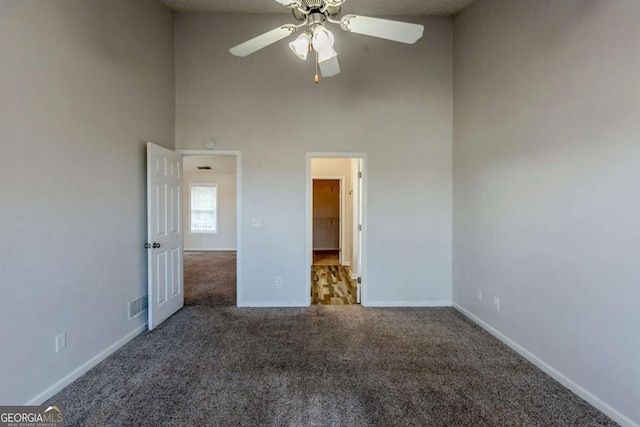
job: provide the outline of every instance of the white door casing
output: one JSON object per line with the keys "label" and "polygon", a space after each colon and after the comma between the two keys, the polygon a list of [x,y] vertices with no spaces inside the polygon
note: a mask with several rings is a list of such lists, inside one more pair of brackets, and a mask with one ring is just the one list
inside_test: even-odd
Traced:
{"label": "white door casing", "polygon": [[148,141],[147,146],[147,228],[148,258],[148,330],[153,329],[184,306],[183,272],[183,246],[181,201],[182,197],[182,155],[152,143]]}
{"label": "white door casing", "polygon": [[[311,267],[313,263],[313,211],[312,207],[313,189],[313,179],[332,179],[324,176],[317,176],[312,173],[312,159],[319,158],[354,159],[358,161],[358,168],[362,173],[362,178],[357,183],[359,191],[357,208],[359,216],[359,224],[353,224],[354,229],[361,224],[362,228],[353,244],[358,246],[358,256],[357,263],[358,275],[360,279],[357,289],[360,303],[364,306],[368,306],[367,289],[367,212],[367,153],[351,152],[306,152],[306,229],[307,234],[306,241],[305,285],[302,289],[308,305],[311,305]],[[344,218],[344,212],[340,215]]]}
{"label": "white door casing", "polygon": [[362,248],[362,229],[361,224],[363,223],[362,214],[362,197],[363,193],[362,186],[362,177],[363,173],[362,168],[362,160],[358,158],[357,162],[358,170],[356,176],[357,198],[355,202],[356,218],[354,226],[356,237],[353,243],[357,248],[358,255],[355,268],[359,277],[357,285],[357,303],[361,305],[362,299],[362,288],[361,284],[362,268],[362,258],[361,254]]}
{"label": "white door casing", "polygon": [[175,150],[183,156],[197,156],[201,157],[220,156],[235,156],[236,160],[236,208],[237,212],[236,217],[236,248],[237,252],[236,261],[236,283],[237,307],[245,307],[242,290],[242,252],[241,248],[242,238],[242,187],[242,152],[237,150]]}

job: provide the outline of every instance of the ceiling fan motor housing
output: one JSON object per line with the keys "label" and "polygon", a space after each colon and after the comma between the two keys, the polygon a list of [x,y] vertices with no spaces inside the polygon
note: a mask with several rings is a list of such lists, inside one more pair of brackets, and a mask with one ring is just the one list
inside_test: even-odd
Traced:
{"label": "ceiling fan motor housing", "polygon": [[312,29],[316,26],[322,26],[326,22],[326,18],[324,14],[317,12],[313,11],[309,16],[309,18],[308,22],[311,29]]}
{"label": "ceiling fan motor housing", "polygon": [[341,9],[341,5],[345,0],[297,0],[298,7],[292,8],[293,15],[297,20],[301,22],[305,21],[306,17],[312,15],[310,14],[319,13],[327,17],[336,18],[339,16]]}
{"label": "ceiling fan motor housing", "polygon": [[303,8],[312,9],[317,9],[321,8],[324,4],[324,0],[299,0],[299,2],[302,6]]}
{"label": "ceiling fan motor housing", "polygon": [[344,0],[296,0],[301,6],[302,8],[313,9],[319,9],[325,7],[337,7],[341,6],[344,2]]}

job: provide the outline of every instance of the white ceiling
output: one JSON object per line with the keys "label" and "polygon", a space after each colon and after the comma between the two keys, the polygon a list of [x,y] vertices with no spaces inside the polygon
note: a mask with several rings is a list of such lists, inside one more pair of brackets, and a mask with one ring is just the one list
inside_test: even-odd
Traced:
{"label": "white ceiling", "polygon": [[[342,13],[355,13],[363,15],[454,15],[475,0],[347,0],[342,7]],[[279,4],[274,0],[161,0],[175,11],[192,12],[264,14],[291,14],[290,9]]]}
{"label": "white ceiling", "polygon": [[[222,156],[183,156],[183,169],[185,174],[194,173],[236,173],[236,156],[224,155]],[[197,166],[210,166],[212,170],[201,170],[197,169]]]}

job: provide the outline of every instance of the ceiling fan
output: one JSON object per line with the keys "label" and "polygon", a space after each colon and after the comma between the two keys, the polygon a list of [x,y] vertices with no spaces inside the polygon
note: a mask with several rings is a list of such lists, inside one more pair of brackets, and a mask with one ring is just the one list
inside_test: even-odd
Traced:
{"label": "ceiling fan", "polygon": [[230,49],[230,53],[236,56],[244,57],[287,37],[299,30],[303,31],[289,46],[295,55],[305,61],[309,53],[316,53],[316,68],[315,83],[319,82],[318,67],[323,78],[337,75],[340,71],[337,54],[334,48],[334,36],[326,27],[326,23],[339,24],[342,30],[404,43],[412,44],[422,37],[424,27],[421,25],[351,14],[344,15],[339,19],[342,4],[348,0],[274,0],[282,5],[290,8],[298,24],[285,24],[238,45]]}

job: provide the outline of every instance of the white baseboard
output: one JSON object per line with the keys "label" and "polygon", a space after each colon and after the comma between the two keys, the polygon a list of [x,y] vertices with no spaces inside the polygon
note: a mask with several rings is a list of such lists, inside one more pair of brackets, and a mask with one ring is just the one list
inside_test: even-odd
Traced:
{"label": "white baseboard", "polygon": [[451,307],[453,302],[449,300],[445,301],[433,301],[429,300],[427,301],[368,301],[364,305],[368,307]]}
{"label": "white baseboard", "polygon": [[350,261],[345,261],[341,263],[343,264],[342,265],[346,267],[349,267],[351,265]]}
{"label": "white baseboard", "polygon": [[189,248],[183,248],[184,253],[185,252],[200,252],[219,251],[237,251],[237,249],[235,248],[221,248],[209,249]]}
{"label": "white baseboard", "polygon": [[92,358],[52,385],[25,403],[26,406],[36,405],[40,405],[48,399],[52,397],[81,376],[83,375],[138,335],[142,332],[147,329],[147,324],[145,323],[126,335]]}
{"label": "white baseboard", "polygon": [[640,427],[640,425],[629,418],[595,395],[572,380],[526,349],[497,330],[458,304],[454,302],[453,307],[504,343],[567,388],[599,410],[624,427]]}
{"label": "white baseboard", "polygon": [[280,308],[303,307],[309,307],[308,303],[296,301],[250,301],[246,302],[238,302],[238,307],[249,308]]}
{"label": "white baseboard", "polygon": [[349,271],[350,278],[353,280],[356,280],[358,276],[358,275],[353,272],[354,271]]}

